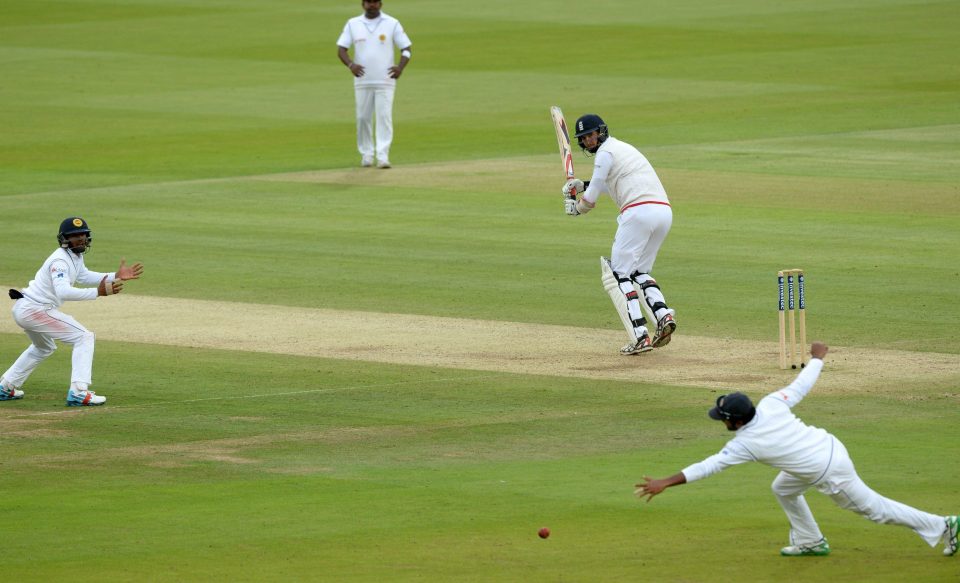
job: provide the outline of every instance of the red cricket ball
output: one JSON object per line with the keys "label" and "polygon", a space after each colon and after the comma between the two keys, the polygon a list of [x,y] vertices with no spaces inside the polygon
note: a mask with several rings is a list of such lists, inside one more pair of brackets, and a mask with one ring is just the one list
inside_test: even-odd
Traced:
{"label": "red cricket ball", "polygon": [[550,532],[549,528],[545,527],[541,527],[538,532],[538,536],[543,539],[545,539],[549,537],[550,536]]}

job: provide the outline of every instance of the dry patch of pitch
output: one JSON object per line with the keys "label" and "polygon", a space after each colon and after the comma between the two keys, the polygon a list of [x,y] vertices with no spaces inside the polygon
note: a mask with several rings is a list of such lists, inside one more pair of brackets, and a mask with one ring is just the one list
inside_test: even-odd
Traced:
{"label": "dry patch of pitch", "polygon": [[[108,302],[72,302],[68,311],[90,327],[100,340],[257,352],[443,368],[639,382],[729,390],[763,391],[776,389],[792,379],[796,372],[778,370],[777,343],[685,335],[682,326],[669,346],[645,355],[626,357],[617,354],[625,333],[616,329],[600,329],[401,314],[393,314],[140,296],[124,294]],[[827,358],[830,374],[822,376],[817,390],[849,392],[866,391],[900,393],[905,386],[944,387],[945,395],[956,399],[957,355],[839,346],[832,346]],[[1,318],[0,333],[23,334],[10,318]],[[385,321],[391,333],[384,334]]]}

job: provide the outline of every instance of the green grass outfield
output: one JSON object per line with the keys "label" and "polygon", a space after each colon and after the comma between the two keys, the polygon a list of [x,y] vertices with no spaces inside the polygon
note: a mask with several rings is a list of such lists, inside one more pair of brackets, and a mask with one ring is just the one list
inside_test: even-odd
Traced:
{"label": "green grass outfield", "polygon": [[[903,357],[957,357],[936,382],[877,387],[874,382],[814,394],[798,411],[807,422],[827,427],[845,442],[866,482],[881,493],[934,513],[960,513],[960,91],[956,69],[960,15],[956,3],[883,0],[689,2],[488,2],[462,6],[428,0],[387,0],[383,10],[400,18],[414,42],[414,57],[397,90],[392,171],[360,170],[355,145],[351,81],[333,46],[346,19],[361,12],[358,2],[148,0],[74,1],[11,0],[0,17],[0,197],[0,284],[23,286],[55,245],[56,225],[71,213],[88,218],[96,236],[87,266],[106,272],[121,255],[147,263],[146,277],[127,288],[138,295],[618,330],[620,325],[599,285],[597,256],[608,253],[616,216],[608,198],[588,217],[564,217],[559,191],[562,181],[547,107],[560,104],[570,119],[591,110],[651,158],[671,197],[676,220],[654,271],[688,335],[736,342],[775,341],[775,271],[806,268],[809,334],[839,347],[892,350]],[[14,581],[478,581],[751,580],[955,581],[960,557],[946,559],[905,528],[873,525],[812,492],[808,499],[835,551],[826,559],[783,560],[788,524],[768,488],[775,471],[751,465],[667,492],[647,505],[632,497],[632,486],[642,475],[665,476],[718,450],[728,435],[704,415],[716,389],[644,382],[644,368],[657,360],[634,358],[635,382],[363,362],[329,358],[117,342],[93,320],[84,323],[99,334],[94,379],[109,405],[81,412],[63,408],[70,349],[61,350],[31,376],[24,401],[0,404],[0,538],[6,545],[0,579]],[[25,347],[24,335],[0,332],[0,373]],[[588,347],[543,345],[576,361]],[[772,372],[773,361],[745,364],[744,374]],[[469,353],[469,336],[449,349]],[[545,542],[535,536],[542,525],[554,532]],[[591,161],[576,155],[575,162],[585,175]]]}

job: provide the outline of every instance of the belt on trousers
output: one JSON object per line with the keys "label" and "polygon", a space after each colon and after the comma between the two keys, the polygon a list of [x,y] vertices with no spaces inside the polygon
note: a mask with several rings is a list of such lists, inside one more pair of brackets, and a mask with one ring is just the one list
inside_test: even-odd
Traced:
{"label": "belt on trousers", "polygon": [[627,210],[634,207],[642,205],[651,204],[656,204],[668,206],[672,206],[668,202],[654,201],[645,201],[643,202],[639,202],[630,204],[625,206],[620,209],[621,214]]}

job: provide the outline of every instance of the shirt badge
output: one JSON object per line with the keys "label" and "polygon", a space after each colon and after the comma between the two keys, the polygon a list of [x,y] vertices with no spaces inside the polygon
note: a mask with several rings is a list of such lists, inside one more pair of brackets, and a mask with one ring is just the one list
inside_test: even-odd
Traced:
{"label": "shirt badge", "polygon": [[383,43],[385,42],[386,38],[387,37],[383,34],[380,34],[379,37],[380,42]]}

